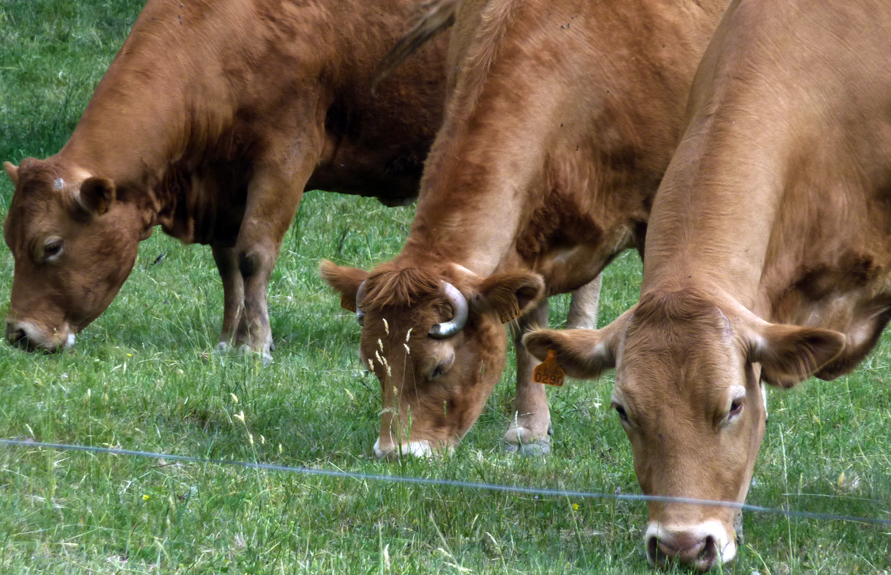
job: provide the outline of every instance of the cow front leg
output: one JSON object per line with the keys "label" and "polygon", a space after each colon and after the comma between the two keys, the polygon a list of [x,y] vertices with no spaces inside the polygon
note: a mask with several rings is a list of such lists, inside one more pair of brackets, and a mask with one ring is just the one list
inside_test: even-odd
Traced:
{"label": "cow front leg", "polygon": [[213,245],[212,252],[222,281],[224,293],[224,301],[223,324],[218,346],[221,351],[226,351],[236,343],[237,332],[239,325],[244,304],[244,285],[238,263],[237,253],[234,246],[224,247]]}
{"label": "cow front leg", "polygon": [[269,281],[279,253],[284,236],[298,208],[305,184],[312,171],[315,161],[309,158],[300,169],[288,172],[277,169],[259,169],[250,182],[245,214],[234,250],[238,269],[243,283],[243,305],[235,334],[236,345],[242,350],[260,353],[265,363],[272,362],[273,343],[267,306],[267,296]]}
{"label": "cow front leg", "polygon": [[550,453],[550,416],[545,386],[533,382],[533,370],[538,361],[522,346],[522,336],[533,327],[548,327],[548,302],[544,299],[538,307],[523,316],[512,329],[512,333],[517,357],[517,373],[516,396],[514,403],[514,410],[508,430],[504,436],[507,451],[528,454],[544,455]]}
{"label": "cow front leg", "polygon": [[572,292],[572,296],[566,326],[567,329],[596,329],[599,307],[599,302],[602,283],[602,274],[598,274],[591,282]]}

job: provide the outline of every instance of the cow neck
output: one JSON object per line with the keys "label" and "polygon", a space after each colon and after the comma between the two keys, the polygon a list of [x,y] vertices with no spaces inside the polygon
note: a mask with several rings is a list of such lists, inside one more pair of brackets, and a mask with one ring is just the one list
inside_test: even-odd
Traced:
{"label": "cow neck", "polygon": [[422,190],[410,235],[401,254],[401,258],[427,260],[458,264],[480,276],[488,276],[515,260],[514,247],[526,194],[523,178],[492,165],[486,165],[469,160],[463,162],[456,160],[427,181],[430,185]]}
{"label": "cow neck", "polygon": [[530,192],[543,186],[544,167],[552,125],[560,125],[542,111],[540,91],[531,89],[521,94],[511,93],[511,98],[504,98],[504,86],[487,81],[481,91],[470,90],[459,83],[445,122],[429,155],[421,184],[417,212],[403,252],[406,258],[426,257],[458,264],[484,278],[495,272],[524,266],[515,249],[524,211],[528,208]]}
{"label": "cow neck", "polygon": [[188,165],[191,156],[200,157],[204,146],[215,137],[207,103],[224,99],[226,94],[216,94],[211,98],[201,96],[203,88],[194,80],[202,77],[200,62],[208,67],[213,60],[210,47],[198,42],[198,37],[189,33],[186,26],[169,26],[165,21],[177,17],[158,13],[172,7],[173,3],[157,3],[142,13],[122,48],[98,86],[76,129],[59,155],[69,163],[94,175],[111,178],[119,190],[125,190],[150,220],[149,225],[158,225],[158,214],[172,209],[181,198],[161,184],[175,165]]}
{"label": "cow neck", "polygon": [[656,196],[648,227],[641,294],[656,288],[674,290],[693,285],[731,297],[747,308],[761,314],[768,313],[759,291],[769,243],[782,197],[781,148],[779,141],[758,141],[758,136],[743,144],[740,137],[736,142],[722,141],[724,131],[711,129],[712,119],[707,119],[704,126],[692,126],[677,151]]}

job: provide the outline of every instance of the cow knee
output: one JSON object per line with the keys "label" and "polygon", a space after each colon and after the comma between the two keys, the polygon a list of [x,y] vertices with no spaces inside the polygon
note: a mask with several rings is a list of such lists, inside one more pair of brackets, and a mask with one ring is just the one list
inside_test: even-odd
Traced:
{"label": "cow knee", "polygon": [[238,261],[239,270],[244,280],[248,280],[265,271],[266,258],[258,251],[252,250],[239,252]]}

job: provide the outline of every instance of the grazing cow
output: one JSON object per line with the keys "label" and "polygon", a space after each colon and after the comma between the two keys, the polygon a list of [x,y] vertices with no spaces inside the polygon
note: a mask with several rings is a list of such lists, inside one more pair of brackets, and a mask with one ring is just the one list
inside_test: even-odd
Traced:
{"label": "grazing cow", "polygon": [[[370,272],[323,262],[320,273],[342,297],[342,306],[356,311],[362,329],[360,354],[381,382],[384,410],[375,454],[381,458],[397,451],[419,454],[454,445],[474,424],[505,365],[506,334],[502,324],[519,318],[516,340],[529,325],[547,325],[546,296],[572,290],[592,280],[623,249],[642,245],[650,204],[682,131],[684,106],[695,68],[725,5],[724,0],[666,2],[659,0],[492,0],[461,3],[449,51],[449,100],[446,117],[426,164],[416,218],[401,254]],[[514,417],[504,438],[508,444],[547,450],[550,416],[544,388],[531,382],[531,357],[518,345],[518,383]]]}
{"label": "grazing cow", "polygon": [[[640,302],[601,331],[537,332],[525,336],[526,347],[541,358],[551,349],[570,375],[590,379],[610,367],[617,367],[613,404],[631,441],[636,472],[644,494],[744,502],[766,425],[759,381],[787,389],[812,375],[829,380],[851,371],[873,348],[891,316],[891,49],[891,7],[883,0],[828,0],[817,3],[800,0],[734,0],[701,62],[691,94],[689,125],[657,195],[650,218]],[[704,570],[735,557],[734,509],[651,502],[645,549],[652,563],[676,559]]]}
{"label": "grazing cow", "polygon": [[445,37],[410,61],[372,96],[370,90],[376,64],[407,27],[417,11],[417,0],[213,0],[149,0],[90,102],[70,140],[59,153],[45,160],[25,159],[18,168],[6,162],[5,169],[16,188],[3,231],[16,262],[6,336],[11,343],[30,349],[53,350],[72,345],[76,334],[105,310],[131,271],[140,241],[149,237],[155,225],[184,242],[210,244],[223,282],[226,300],[220,346],[244,346],[271,359],[272,340],[267,314],[267,285],[283,238],[306,188],[376,196],[389,206],[415,198],[424,160],[441,121],[445,97]]}

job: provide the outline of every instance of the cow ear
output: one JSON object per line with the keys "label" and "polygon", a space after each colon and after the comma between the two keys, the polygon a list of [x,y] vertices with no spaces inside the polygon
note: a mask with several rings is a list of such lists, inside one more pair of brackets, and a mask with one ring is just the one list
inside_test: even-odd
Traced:
{"label": "cow ear", "polygon": [[748,361],[762,363],[762,379],[769,384],[785,388],[790,388],[815,373],[839,355],[845,347],[846,339],[844,334],[831,330],[776,324],[764,323],[754,328],[748,339]]}
{"label": "cow ear", "polygon": [[109,179],[101,177],[90,177],[83,181],[79,189],[75,194],[76,202],[86,211],[98,215],[103,215],[108,211],[115,200],[116,196],[116,189],[114,183]]}
{"label": "cow ear", "polygon": [[322,260],[320,263],[320,276],[333,290],[341,294],[341,306],[342,308],[355,313],[357,310],[357,293],[360,286],[370,275],[367,271],[355,268],[339,266],[328,260]]}
{"label": "cow ear", "polygon": [[545,359],[549,351],[555,351],[558,364],[569,376],[579,379],[597,379],[605,370],[616,367],[616,339],[610,326],[601,330],[574,329],[564,330],[535,330],[528,333],[523,337],[523,344],[528,351],[541,360]]}
{"label": "cow ear", "polygon": [[18,168],[10,162],[4,162],[4,168],[9,178],[15,187],[18,183]]}
{"label": "cow ear", "polygon": [[545,286],[543,278],[538,274],[530,272],[507,272],[493,275],[481,281],[477,287],[473,300],[474,307],[481,313],[491,312],[496,314],[504,324],[517,318],[524,313],[534,308],[545,295]]}

